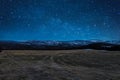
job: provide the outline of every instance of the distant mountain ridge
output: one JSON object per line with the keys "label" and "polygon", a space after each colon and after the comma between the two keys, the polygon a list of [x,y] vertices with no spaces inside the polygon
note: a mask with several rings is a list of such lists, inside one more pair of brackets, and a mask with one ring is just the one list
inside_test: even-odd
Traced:
{"label": "distant mountain ridge", "polygon": [[90,49],[103,50],[116,51],[120,51],[120,41],[108,41],[92,40],[89,41],[85,40],[75,40],[73,41],[0,41],[0,48],[3,50],[63,50],[78,49]]}

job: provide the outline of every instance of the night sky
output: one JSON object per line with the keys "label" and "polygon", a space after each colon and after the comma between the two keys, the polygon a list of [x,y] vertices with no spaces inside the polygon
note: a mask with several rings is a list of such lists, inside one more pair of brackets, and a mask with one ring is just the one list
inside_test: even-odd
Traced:
{"label": "night sky", "polygon": [[0,40],[64,40],[112,40],[120,40],[120,0],[0,0]]}

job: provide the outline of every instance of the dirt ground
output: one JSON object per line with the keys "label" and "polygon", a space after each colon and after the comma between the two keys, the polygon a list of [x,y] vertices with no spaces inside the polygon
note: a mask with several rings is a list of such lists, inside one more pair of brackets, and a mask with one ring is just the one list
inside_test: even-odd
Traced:
{"label": "dirt ground", "polygon": [[0,53],[0,80],[120,80],[120,51],[106,51],[100,50],[102,51],[96,50],[5,50],[1,52]]}

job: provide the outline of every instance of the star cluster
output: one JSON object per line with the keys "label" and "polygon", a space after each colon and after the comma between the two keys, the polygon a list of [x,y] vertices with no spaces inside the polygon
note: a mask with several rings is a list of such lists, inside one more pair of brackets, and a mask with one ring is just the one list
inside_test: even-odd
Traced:
{"label": "star cluster", "polygon": [[0,0],[0,40],[91,40],[95,39],[100,40],[120,40],[120,4],[120,0]]}

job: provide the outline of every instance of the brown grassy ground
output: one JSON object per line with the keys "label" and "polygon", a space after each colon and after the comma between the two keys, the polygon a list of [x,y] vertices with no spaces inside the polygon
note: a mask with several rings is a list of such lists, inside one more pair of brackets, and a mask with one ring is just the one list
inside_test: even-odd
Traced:
{"label": "brown grassy ground", "polygon": [[32,50],[6,50],[0,53],[0,80],[120,80],[120,51],[106,51],[88,50],[60,50],[50,51]]}

